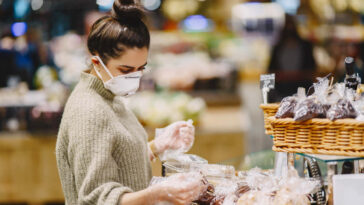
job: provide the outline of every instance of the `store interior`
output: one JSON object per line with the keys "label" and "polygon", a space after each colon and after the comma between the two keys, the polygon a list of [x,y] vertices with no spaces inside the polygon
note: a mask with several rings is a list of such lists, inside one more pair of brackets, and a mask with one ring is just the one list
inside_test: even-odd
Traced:
{"label": "store interior", "polygon": [[[295,94],[299,86],[308,90],[318,77],[332,76],[335,83],[344,81],[346,73],[344,59],[349,56],[354,58],[356,63],[355,71],[363,80],[364,74],[364,0],[162,0],[140,0],[146,11],[145,21],[151,32],[151,41],[147,67],[142,78],[141,87],[137,94],[127,99],[128,104],[148,133],[150,139],[154,139],[154,130],[178,121],[192,119],[196,130],[194,145],[188,153],[204,158],[210,163],[232,167],[237,171],[246,171],[258,167],[263,170],[274,169],[278,155],[272,149],[273,141],[265,128],[263,111],[260,106],[263,102],[261,74],[275,73],[275,86],[267,95],[268,103],[278,103],[285,97]],[[90,68],[90,57],[86,45],[87,36],[93,23],[100,17],[109,14],[114,0],[0,0],[0,204],[64,204],[64,198],[56,164],[55,147],[58,130],[64,107],[68,97],[79,80],[81,72]],[[299,174],[303,177],[305,172],[304,156],[296,154],[294,163]],[[154,176],[162,176],[162,164],[159,160],[152,164]],[[323,178],[327,173],[327,161],[318,160]],[[337,166],[340,174],[344,162],[338,162]]]}

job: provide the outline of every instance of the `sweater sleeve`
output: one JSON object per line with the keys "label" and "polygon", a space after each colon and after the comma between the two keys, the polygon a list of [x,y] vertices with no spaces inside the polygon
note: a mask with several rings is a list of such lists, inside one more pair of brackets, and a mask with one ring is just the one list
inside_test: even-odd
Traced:
{"label": "sweater sleeve", "polygon": [[85,110],[85,108],[81,108],[73,117],[74,119],[71,120],[69,132],[70,145],[69,150],[70,162],[73,169],[75,183],[78,194],[78,199],[77,204],[81,205],[88,204],[93,204],[102,205],[106,204],[111,205],[115,205],[120,204],[119,200],[124,193],[133,192],[130,188],[126,187],[121,180],[119,169],[113,155],[116,149],[122,149],[121,136],[117,136],[110,127],[111,126],[108,120],[104,116],[106,115],[102,111],[93,109],[89,110]]}

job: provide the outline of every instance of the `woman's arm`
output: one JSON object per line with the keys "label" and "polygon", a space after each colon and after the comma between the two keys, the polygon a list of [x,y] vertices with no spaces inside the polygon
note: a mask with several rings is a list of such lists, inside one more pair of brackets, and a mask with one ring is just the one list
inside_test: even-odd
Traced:
{"label": "woman's arm", "polygon": [[126,193],[121,197],[120,201],[120,205],[153,205],[155,204],[157,200],[155,199],[159,199],[162,197],[160,196],[159,196],[158,192],[153,191],[151,188],[148,188],[137,192],[131,193]]}
{"label": "woman's arm", "polygon": [[131,193],[126,193],[122,195],[120,201],[120,205],[153,205],[162,202],[166,202],[169,204],[177,205],[181,205],[190,204],[192,201],[197,199],[200,194],[204,192],[208,187],[202,183],[203,178],[201,174],[197,173],[179,173],[165,179],[165,181],[155,184],[143,190],[137,192]]}

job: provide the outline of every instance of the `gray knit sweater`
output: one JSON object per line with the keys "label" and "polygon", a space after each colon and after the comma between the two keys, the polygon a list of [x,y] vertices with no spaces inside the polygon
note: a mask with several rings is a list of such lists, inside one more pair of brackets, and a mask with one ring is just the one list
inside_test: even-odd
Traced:
{"label": "gray knit sweater", "polygon": [[120,204],[120,198],[124,193],[142,190],[147,187],[151,176],[150,162],[148,157],[147,138],[147,134],[134,115],[128,108],[126,108],[121,97],[116,97],[110,92],[104,88],[102,81],[90,74],[82,73],[80,81],[75,88],[68,100],[65,109],[59,131],[56,148],[56,154],[59,173],[67,205],[84,204],[113,205]]}

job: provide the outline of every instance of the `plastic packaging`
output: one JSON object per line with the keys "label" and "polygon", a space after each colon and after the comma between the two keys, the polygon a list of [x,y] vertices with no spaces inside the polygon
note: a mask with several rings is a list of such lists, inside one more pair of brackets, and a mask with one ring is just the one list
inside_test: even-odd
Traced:
{"label": "plastic packaging", "polygon": [[275,116],[277,118],[285,118],[294,117],[294,110],[297,104],[297,100],[296,97],[290,96],[285,98],[281,101],[280,106]]}
{"label": "plastic packaging", "polygon": [[309,194],[312,193],[316,192],[318,188],[320,183],[319,180],[311,180],[300,178],[297,176],[291,176],[291,177],[284,180],[279,191],[277,193],[274,200],[274,205],[288,205],[292,204],[299,205],[310,205],[310,201],[308,197]]}
{"label": "plastic packaging", "polygon": [[336,104],[332,105],[328,112],[327,113],[327,118],[333,121],[334,120],[348,118],[355,118],[357,117],[357,113],[354,107],[350,101],[346,99],[340,99]]}
{"label": "plastic packaging", "polygon": [[361,114],[357,116],[356,119],[356,120],[360,121],[364,121],[364,115],[362,114]]}
{"label": "plastic packaging", "polygon": [[185,153],[190,150],[193,145],[195,128],[194,128],[192,119],[187,121],[180,121],[173,123],[167,127],[163,128],[156,129],[155,139],[155,143],[156,149],[162,153],[159,155],[160,160],[164,161],[170,158],[172,158],[178,155]]}
{"label": "plastic packaging", "polygon": [[314,96],[310,96],[305,100],[297,105],[296,109],[295,110],[294,120],[297,121],[305,121],[319,116],[320,115],[324,114],[324,111],[322,105],[320,104],[319,103]]}
{"label": "plastic packaging", "polygon": [[272,195],[266,192],[257,190],[251,190],[238,199],[236,205],[272,205],[273,197]]}
{"label": "plastic packaging", "polygon": [[308,198],[308,194],[315,192],[319,186],[320,183],[319,180],[311,180],[300,178],[299,177],[296,170],[292,168],[288,170],[287,178],[277,177],[273,175],[273,172],[266,172],[256,168],[244,173],[246,184],[242,184],[243,193],[240,195],[238,195],[239,198],[236,204],[239,205],[289,205],[293,204],[304,205],[309,205],[310,203]]}
{"label": "plastic packaging", "polygon": [[149,188],[158,192],[166,194],[164,195],[163,200],[158,198],[151,199],[158,204],[175,204],[176,202],[185,204],[189,204],[193,201],[197,199],[207,190],[207,186],[204,181],[203,177],[200,173],[196,172],[190,172],[188,173],[179,173],[162,179],[160,178],[155,178],[153,179]]}
{"label": "plastic packaging", "polygon": [[208,162],[207,160],[200,157],[196,155],[188,154],[182,154],[180,155],[176,155],[172,158],[169,158],[168,160],[163,163],[163,165],[165,168],[165,175],[168,176],[172,174],[179,173],[185,173],[191,171],[191,164],[207,164]]}
{"label": "plastic packaging", "polygon": [[205,179],[204,177],[203,182],[207,187],[207,188],[199,197],[194,203],[200,205],[210,205],[213,200],[214,200],[215,196],[215,187],[211,184],[208,182],[206,178]]}
{"label": "plastic packaging", "polygon": [[357,111],[357,115],[356,120],[360,121],[364,121],[364,96],[360,96],[358,100],[353,102],[353,105],[356,111]]}
{"label": "plastic packaging", "polygon": [[327,99],[329,91],[329,81],[327,77],[323,78],[318,78],[318,82],[313,84],[314,90],[314,94],[308,97],[300,103],[297,104],[295,111],[294,120],[297,121],[304,121],[317,117],[324,118],[326,117],[326,113],[330,106]]}
{"label": "plastic packaging", "polygon": [[216,186],[217,185],[224,183],[228,180],[234,179],[235,177],[235,168],[232,166],[221,165],[215,164],[191,164],[191,171],[195,171],[200,172],[207,178],[209,182]]}

